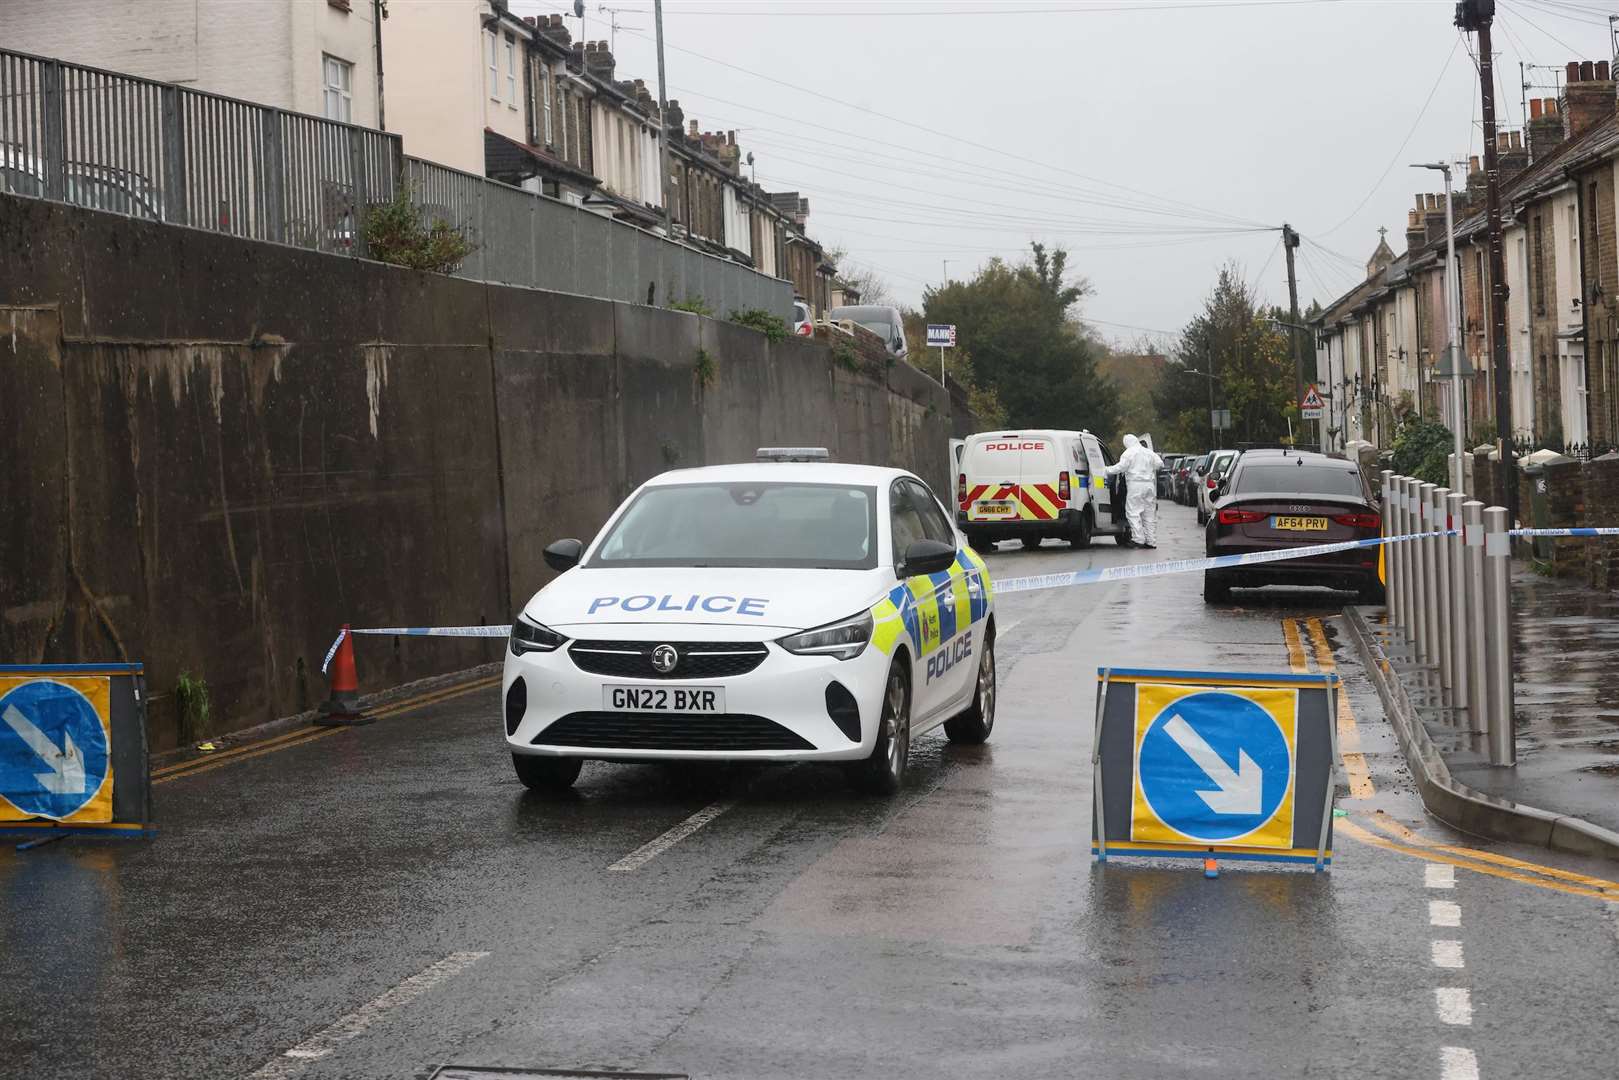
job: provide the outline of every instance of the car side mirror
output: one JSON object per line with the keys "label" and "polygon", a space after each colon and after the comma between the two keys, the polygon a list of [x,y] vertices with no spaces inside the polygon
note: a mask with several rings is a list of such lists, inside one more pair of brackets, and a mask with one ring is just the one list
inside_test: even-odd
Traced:
{"label": "car side mirror", "polygon": [[543,558],[548,567],[560,572],[570,569],[578,564],[582,556],[584,545],[579,539],[568,538],[555,541],[543,549]]}
{"label": "car side mirror", "polygon": [[914,542],[907,548],[899,575],[904,578],[930,575],[948,570],[955,563],[956,551],[954,545],[931,539],[922,539]]}

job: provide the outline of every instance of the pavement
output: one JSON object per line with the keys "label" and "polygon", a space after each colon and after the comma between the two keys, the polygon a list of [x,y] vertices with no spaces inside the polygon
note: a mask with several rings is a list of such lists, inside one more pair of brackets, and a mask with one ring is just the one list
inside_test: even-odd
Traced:
{"label": "pavement", "polygon": [[1411,646],[1394,638],[1382,609],[1367,609],[1368,623],[1454,779],[1490,797],[1581,819],[1611,831],[1619,831],[1619,695],[1613,680],[1613,658],[1619,655],[1619,595],[1597,592],[1565,581],[1540,575],[1519,563],[1513,574],[1513,661],[1518,764],[1514,767],[1491,766],[1484,737],[1463,727],[1441,692],[1436,668],[1419,663]]}
{"label": "pavement", "polygon": [[[1193,575],[1007,595],[999,600],[1001,702],[989,744],[955,749],[936,735],[917,740],[907,787],[892,801],[855,796],[835,770],[588,766],[572,795],[546,798],[523,791],[501,747],[498,692],[489,683],[393,709],[367,728],[293,732],[238,756],[185,764],[156,778],[158,839],[132,842],[69,840],[24,852],[0,847],[0,1073],[7,1077],[427,1078],[438,1065],[622,1069],[740,1080],[864,1077],[1357,1077],[1610,1078],[1619,1055],[1619,914],[1611,864],[1470,839],[1426,818],[1370,682],[1341,638],[1342,596],[1272,589],[1206,608]],[[1334,867],[1327,873],[1230,865],[1213,881],[1189,865],[1121,859],[1099,867],[1089,855],[1090,749],[1096,666],[1103,664],[1275,671],[1337,670],[1344,678]],[[990,556],[992,572],[1005,577],[1200,554],[1192,511],[1163,503],[1161,550],[1011,548]]]}

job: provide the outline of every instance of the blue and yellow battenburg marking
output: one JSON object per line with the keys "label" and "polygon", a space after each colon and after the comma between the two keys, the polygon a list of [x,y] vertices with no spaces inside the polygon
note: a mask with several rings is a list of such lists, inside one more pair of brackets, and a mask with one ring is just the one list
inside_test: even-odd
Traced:
{"label": "blue and yellow battenburg marking", "polygon": [[916,656],[925,656],[934,651],[944,642],[986,617],[993,592],[985,561],[970,548],[958,553],[955,563],[948,571],[912,578],[896,586],[871,609],[875,622],[873,645],[886,654],[891,654],[902,635],[908,638]]}

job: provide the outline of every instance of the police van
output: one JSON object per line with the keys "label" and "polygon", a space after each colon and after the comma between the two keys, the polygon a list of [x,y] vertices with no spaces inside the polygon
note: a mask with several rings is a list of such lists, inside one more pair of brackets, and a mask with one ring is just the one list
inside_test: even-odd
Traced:
{"label": "police van", "polygon": [[506,741],[519,780],[532,789],[573,785],[584,761],[738,760],[763,762],[818,761],[844,764],[857,787],[888,795],[900,789],[913,737],[942,726],[951,742],[980,743],[988,739],[995,720],[995,614],[989,573],[922,479],[900,469],[827,463],[824,452],[787,449],[755,463],[671,471],[653,478],[628,497],[590,543],[561,539],[544,550],[547,564],[563,573],[533,596],[513,620],[502,681]]}
{"label": "police van", "polygon": [[1040,430],[979,433],[967,438],[957,474],[957,523],[973,547],[987,551],[998,541],[1016,539],[1031,550],[1047,538],[1065,540],[1078,549],[1089,546],[1094,535],[1112,535],[1121,544],[1127,541],[1123,487],[1119,477],[1107,477],[1104,470],[1114,460],[1106,445],[1088,431]]}

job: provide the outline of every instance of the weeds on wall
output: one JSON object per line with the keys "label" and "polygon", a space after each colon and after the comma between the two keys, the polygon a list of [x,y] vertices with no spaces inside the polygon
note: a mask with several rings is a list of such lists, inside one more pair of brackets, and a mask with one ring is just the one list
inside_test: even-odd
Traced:
{"label": "weeds on wall", "polygon": [[410,184],[401,184],[391,201],[371,205],[365,214],[362,229],[369,256],[376,260],[413,269],[446,274],[454,273],[476,249],[476,245],[460,230],[441,217],[434,216],[430,222],[425,220],[423,211],[412,202]]}
{"label": "weeds on wall", "polygon": [[669,306],[672,310],[683,311],[707,317],[712,317],[713,311],[701,296],[689,296],[682,300],[672,302]]}
{"label": "weeds on wall", "polygon": [[179,674],[174,693],[181,742],[191,742],[206,734],[209,726],[211,710],[210,694],[207,682],[184,671]]}
{"label": "weeds on wall", "polygon": [[838,343],[831,348],[831,360],[837,366],[849,372],[858,372],[860,368],[859,357],[854,347],[846,343]]}
{"label": "weeds on wall", "polygon": [[768,340],[774,344],[785,340],[789,335],[789,328],[783,319],[764,309],[752,308],[732,311],[729,317],[730,322],[757,330],[765,334]]}
{"label": "weeds on wall", "polygon": [[693,366],[693,377],[699,389],[706,390],[711,386],[715,379],[717,372],[717,364],[707,350],[699,348]]}

